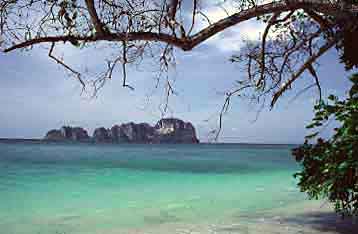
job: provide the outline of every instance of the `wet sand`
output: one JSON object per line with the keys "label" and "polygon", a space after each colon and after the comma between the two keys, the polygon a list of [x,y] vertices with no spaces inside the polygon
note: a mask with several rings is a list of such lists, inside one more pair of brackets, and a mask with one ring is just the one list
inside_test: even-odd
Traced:
{"label": "wet sand", "polygon": [[162,234],[166,233],[183,234],[267,234],[358,234],[358,219],[347,218],[342,220],[340,216],[335,213],[328,203],[324,203],[319,201],[306,201],[289,207],[285,207],[269,211],[243,216],[238,215],[230,220],[213,224],[165,224],[154,227],[149,227],[145,230],[141,229],[121,230],[113,230],[113,233],[141,234],[145,233],[150,234]]}

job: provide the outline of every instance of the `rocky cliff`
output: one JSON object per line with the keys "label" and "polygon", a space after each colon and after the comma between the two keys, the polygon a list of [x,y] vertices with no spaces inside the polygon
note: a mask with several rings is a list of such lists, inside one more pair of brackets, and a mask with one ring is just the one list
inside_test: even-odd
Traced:
{"label": "rocky cliff", "polygon": [[110,130],[103,127],[95,129],[93,135],[93,139],[94,141],[99,143],[100,142],[112,142],[112,139]]}
{"label": "rocky cliff", "polygon": [[155,133],[154,142],[159,143],[199,143],[199,141],[196,136],[196,132],[195,129],[191,123],[182,121],[183,120],[172,118],[167,118],[165,119],[161,119],[155,126]]}
{"label": "rocky cliff", "polygon": [[50,141],[80,141],[80,142],[84,141],[88,141],[91,139],[90,138],[86,130],[80,127],[75,127],[63,126],[61,129],[57,130],[58,129],[51,130],[47,133],[44,139]]}
{"label": "rocky cliff", "polygon": [[[200,143],[196,136],[196,132],[194,127],[191,123],[182,121],[183,120],[172,118],[166,118],[158,121],[158,122],[154,127],[146,123],[141,123],[137,124],[132,122],[119,125],[114,125],[110,130],[103,127],[95,129],[93,134],[92,141],[98,143]],[[87,131],[81,128],[62,127],[60,130],[51,130],[46,135],[45,140],[58,141],[68,140],[75,141],[88,141],[89,139]]]}

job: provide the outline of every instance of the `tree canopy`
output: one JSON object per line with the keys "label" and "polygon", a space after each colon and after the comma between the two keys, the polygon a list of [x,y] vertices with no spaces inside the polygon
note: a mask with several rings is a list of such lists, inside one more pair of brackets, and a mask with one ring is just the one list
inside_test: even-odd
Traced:
{"label": "tree canopy", "polygon": [[[266,27],[259,41],[247,41],[246,46],[231,58],[233,62],[240,62],[247,72],[245,80],[238,82],[238,87],[227,93],[227,99],[245,90],[253,90],[256,98],[271,96],[271,108],[279,98],[306,70],[311,74],[320,92],[320,88],[318,76],[315,71],[315,65],[319,58],[331,48],[336,47],[340,50],[341,58],[348,68],[356,67],[358,60],[354,52],[357,48],[357,16],[358,0],[229,0],[211,1],[195,0],[189,1],[177,0],[4,0],[0,2],[0,45],[5,53],[42,44],[48,45],[48,56],[69,71],[85,86],[86,82],[82,71],[75,70],[71,64],[56,56],[56,46],[61,43],[70,43],[74,46],[82,48],[91,47],[98,43],[106,43],[112,55],[104,62],[104,70],[94,82],[100,88],[106,79],[110,79],[118,64],[123,72],[123,86],[130,87],[126,82],[126,65],[130,63],[139,63],[145,58],[155,59],[161,71],[166,71],[175,58],[175,47],[188,52],[213,36],[229,28],[234,27],[245,21],[257,19],[265,23]],[[205,10],[212,4],[226,12],[228,16],[215,22]],[[199,20],[204,20],[207,24],[199,24]]]}

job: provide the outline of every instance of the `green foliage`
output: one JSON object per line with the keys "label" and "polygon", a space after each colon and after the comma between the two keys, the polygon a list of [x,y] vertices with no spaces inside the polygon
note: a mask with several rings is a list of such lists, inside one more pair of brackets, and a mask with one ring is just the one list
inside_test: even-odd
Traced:
{"label": "green foliage", "polygon": [[316,129],[321,126],[327,124],[330,119],[335,119],[342,125],[338,128],[334,129],[334,134],[328,141],[318,137],[316,144],[309,144],[307,141],[316,137],[319,133],[319,130],[306,137],[305,143],[292,151],[296,161],[300,162],[302,166],[302,171],[294,175],[299,179],[299,186],[302,191],[307,192],[310,197],[316,199],[326,197],[335,204],[336,211],[342,214],[343,216],[348,215],[358,216],[358,73],[350,77],[353,84],[347,99],[342,101],[334,95],[330,95],[327,102],[321,101],[315,108],[316,113],[311,124],[306,127],[310,129]]}

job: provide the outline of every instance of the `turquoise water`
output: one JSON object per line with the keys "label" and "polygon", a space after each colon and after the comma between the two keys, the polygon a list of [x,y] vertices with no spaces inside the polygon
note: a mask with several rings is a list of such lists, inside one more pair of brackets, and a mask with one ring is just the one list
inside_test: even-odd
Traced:
{"label": "turquoise water", "polygon": [[305,195],[299,192],[292,174],[299,170],[290,153],[290,146],[236,145],[232,144],[210,145],[90,145],[83,144],[73,145],[43,144],[0,144],[0,229],[3,234],[62,233],[123,233],[129,230],[143,230],[156,228],[168,224],[186,225],[204,222],[214,223],[235,217],[254,215],[260,212],[290,205],[305,199]]}

